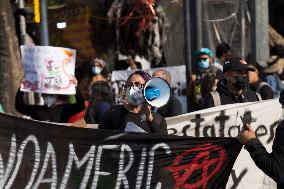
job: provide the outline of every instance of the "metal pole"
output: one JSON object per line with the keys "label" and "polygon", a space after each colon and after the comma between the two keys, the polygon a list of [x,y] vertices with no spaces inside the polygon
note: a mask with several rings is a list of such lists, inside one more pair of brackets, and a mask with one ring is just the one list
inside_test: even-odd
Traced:
{"label": "metal pole", "polygon": [[46,46],[50,45],[49,44],[48,27],[48,20],[47,9],[46,0],[41,0],[40,6],[41,14],[41,22],[40,26],[41,32],[41,45]]}
{"label": "metal pole", "polygon": [[116,70],[118,65],[119,60],[120,46],[120,20],[121,12],[118,12],[118,14],[116,18],[115,24],[116,36],[115,34],[116,40],[115,56],[115,65],[113,66]]}
{"label": "metal pole", "polygon": [[241,3],[241,57],[243,57],[244,59],[245,55],[245,49],[246,45],[245,42],[246,44],[245,36],[246,38],[245,32],[246,34],[245,30],[246,26],[245,18],[246,14],[245,13],[246,5],[244,5],[248,2],[246,0],[242,0]]}
{"label": "metal pole", "polygon": [[[186,76],[187,86],[189,86],[189,83],[191,79],[191,70],[192,72],[191,63],[191,51],[190,28],[190,5],[189,1],[191,0],[185,0],[183,1],[184,3],[184,29],[185,47],[185,60],[186,72]],[[188,96],[187,101],[187,108],[189,111],[190,107],[190,100]]]}
{"label": "metal pole", "polygon": [[211,24],[212,23],[206,21],[208,20],[209,20],[209,0],[202,0],[203,4],[202,4],[204,12],[204,19],[206,20],[205,26],[206,30],[205,28],[207,38],[207,42],[206,46],[210,49],[212,50],[215,49],[215,45],[214,42],[212,29]]}
{"label": "metal pole", "polygon": [[252,0],[253,5],[252,6],[252,55],[253,57],[260,65],[265,67],[267,65],[266,61],[269,57],[269,45],[268,24],[268,0]]}
{"label": "metal pole", "polygon": [[197,37],[196,41],[197,49],[199,49],[203,47],[202,36],[203,32],[202,34],[202,0],[195,0],[196,16],[196,37]]}
{"label": "metal pole", "polygon": [[[24,16],[20,15],[19,14],[20,29],[20,33],[21,37],[20,42],[21,40],[21,45],[25,45],[26,43],[26,21]],[[24,0],[19,0],[19,8],[21,9],[25,8],[25,4]]]}

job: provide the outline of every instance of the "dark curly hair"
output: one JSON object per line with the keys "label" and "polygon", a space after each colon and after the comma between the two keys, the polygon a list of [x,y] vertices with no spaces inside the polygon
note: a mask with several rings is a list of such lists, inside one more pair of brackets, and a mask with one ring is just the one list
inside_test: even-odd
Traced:
{"label": "dark curly hair", "polygon": [[139,71],[136,71],[129,76],[127,80],[128,82],[130,78],[134,75],[140,75],[145,81],[146,82],[152,79],[152,77],[146,72],[141,70],[137,70]]}
{"label": "dark curly hair", "polygon": [[98,123],[99,120],[98,119],[97,121],[95,116],[97,111],[98,111],[97,106],[98,103],[103,102],[107,102],[113,106],[114,102],[112,93],[111,88],[107,82],[103,81],[96,81],[91,87],[91,93],[89,99],[89,106],[86,111],[85,118],[86,122],[89,123]]}

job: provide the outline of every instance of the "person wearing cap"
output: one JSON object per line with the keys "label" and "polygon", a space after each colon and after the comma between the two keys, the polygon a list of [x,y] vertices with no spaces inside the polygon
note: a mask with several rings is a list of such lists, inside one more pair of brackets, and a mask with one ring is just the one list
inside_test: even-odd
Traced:
{"label": "person wearing cap", "polygon": [[213,54],[211,50],[207,48],[202,48],[200,49],[194,53],[194,56],[197,60],[197,73],[199,73],[200,74],[209,72],[214,73],[217,71],[213,68],[217,68],[212,65],[213,61]]}
{"label": "person wearing cap", "polygon": [[248,71],[253,69],[249,68],[244,60],[240,58],[232,58],[224,63],[223,71],[225,78],[219,81],[217,87],[216,91],[209,93],[205,99],[204,104],[201,105],[203,109],[221,105],[238,103],[251,102],[261,100],[260,96],[249,88]]}
{"label": "person wearing cap", "polygon": [[[182,106],[179,100],[172,94],[167,104],[162,107],[161,107],[157,109],[157,113],[165,117],[171,117],[179,115],[183,114],[182,113]],[[171,83],[171,74],[167,71],[164,69],[159,69],[155,71],[152,76],[155,77],[157,77],[163,79],[170,85]]]}
{"label": "person wearing cap", "polygon": [[261,80],[259,76],[259,71],[255,65],[249,64],[248,67],[251,68],[248,72],[249,81],[250,87],[253,91],[260,94],[262,100],[273,99],[274,97],[274,95],[271,87],[268,83]]}
{"label": "person wearing cap", "polygon": [[125,88],[127,96],[127,102],[122,105],[117,105],[108,112],[104,117],[101,123],[98,127],[98,129],[102,129],[115,130],[127,132],[135,132],[152,133],[167,134],[167,124],[164,117],[152,111],[152,107],[144,101],[143,89],[147,81],[151,80],[151,76],[147,73],[143,71],[136,71],[129,76],[125,85]]}
{"label": "person wearing cap", "polygon": [[194,74],[192,74],[191,82],[189,84],[188,90],[188,94],[190,97],[190,103],[191,103],[190,107],[191,111],[195,111],[200,109],[203,102],[205,96],[212,91],[216,91],[217,83],[219,79],[223,78],[223,76],[222,71],[213,65],[213,54],[211,50],[207,48],[200,48],[195,54],[194,52],[194,57],[195,57],[197,61],[196,62],[197,69]]}
{"label": "person wearing cap", "polygon": [[[251,157],[255,163],[258,167],[260,169],[267,175],[273,179],[277,184],[278,189],[284,189],[284,120],[277,126],[275,137],[273,142],[272,151],[271,153],[268,153],[266,149],[262,144],[257,138],[254,130],[249,125],[245,125],[247,128],[242,130],[237,137],[240,142],[245,145],[245,149],[249,152]],[[284,106],[284,91],[282,91],[280,95],[279,101],[282,106]]]}

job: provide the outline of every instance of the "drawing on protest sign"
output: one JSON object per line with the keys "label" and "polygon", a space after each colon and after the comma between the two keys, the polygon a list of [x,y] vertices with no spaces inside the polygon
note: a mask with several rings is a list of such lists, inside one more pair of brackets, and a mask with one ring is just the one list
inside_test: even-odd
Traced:
{"label": "drawing on protest sign", "polygon": [[56,94],[75,94],[75,79],[74,75],[75,69],[76,51],[72,49],[58,47],[42,46],[35,46],[31,47],[25,46],[21,46],[21,53],[23,66],[25,71],[25,75],[24,80],[21,84],[21,91],[30,92],[30,91],[39,93]]}
{"label": "drawing on protest sign", "polygon": [[[257,136],[269,152],[271,152],[273,140],[275,136],[275,130],[283,118],[283,110],[281,105],[277,99],[255,102],[225,105],[186,114],[166,119],[168,126],[168,133],[174,135],[200,137],[236,137],[242,128],[242,122],[240,116],[244,116],[246,114],[250,114],[252,118],[251,126],[255,131]],[[240,189],[261,188],[276,188],[276,183],[257,168],[249,154],[246,150],[242,150],[236,161],[232,171],[226,188],[231,189],[242,188]]]}
{"label": "drawing on protest sign", "polygon": [[0,188],[14,188],[18,186],[22,188],[137,188],[171,189],[179,187],[186,188],[193,186],[204,189],[212,189],[224,187],[236,158],[242,146],[234,138],[199,138],[133,133],[121,133],[104,130],[85,129],[52,124],[50,123],[27,120],[5,114],[0,114],[0,174]]}
{"label": "drawing on protest sign", "polygon": [[[168,71],[171,75],[171,86],[173,90],[173,95],[175,95],[182,105],[182,112],[185,113],[187,112],[187,105],[186,96],[183,95],[183,91],[185,90],[186,86],[186,80],[183,78],[186,78],[185,69],[185,65],[181,66],[167,67],[154,69],[146,70],[150,75],[152,75],[154,71],[158,70],[159,69],[164,69]],[[131,73],[133,73],[133,71],[128,71],[122,70],[124,71],[118,70],[120,71],[113,71],[112,74],[112,88],[116,95],[118,94],[121,87],[126,81],[126,80]]]}

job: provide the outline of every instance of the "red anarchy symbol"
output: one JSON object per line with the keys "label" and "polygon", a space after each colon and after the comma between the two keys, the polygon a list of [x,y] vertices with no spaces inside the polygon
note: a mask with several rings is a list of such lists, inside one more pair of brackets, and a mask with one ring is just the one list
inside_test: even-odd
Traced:
{"label": "red anarchy symbol", "polygon": [[[212,144],[204,144],[206,145],[201,145],[195,148],[192,148],[177,156],[172,166],[167,167],[166,169],[172,172],[174,178],[176,182],[174,189],[184,188],[187,189],[194,189],[199,188],[205,189],[207,186],[209,180],[215,175],[219,172],[226,158],[226,154],[224,149],[222,147],[216,146]],[[194,183],[190,182],[191,183],[186,183],[191,175],[197,170],[201,170],[201,179]],[[197,154],[191,163],[183,164],[179,165],[182,159],[187,155],[192,153]],[[213,158],[209,159],[211,154],[218,153],[220,154],[216,157],[218,158]],[[211,165],[215,165],[215,169],[210,168],[210,173],[208,173],[209,169]]]}

